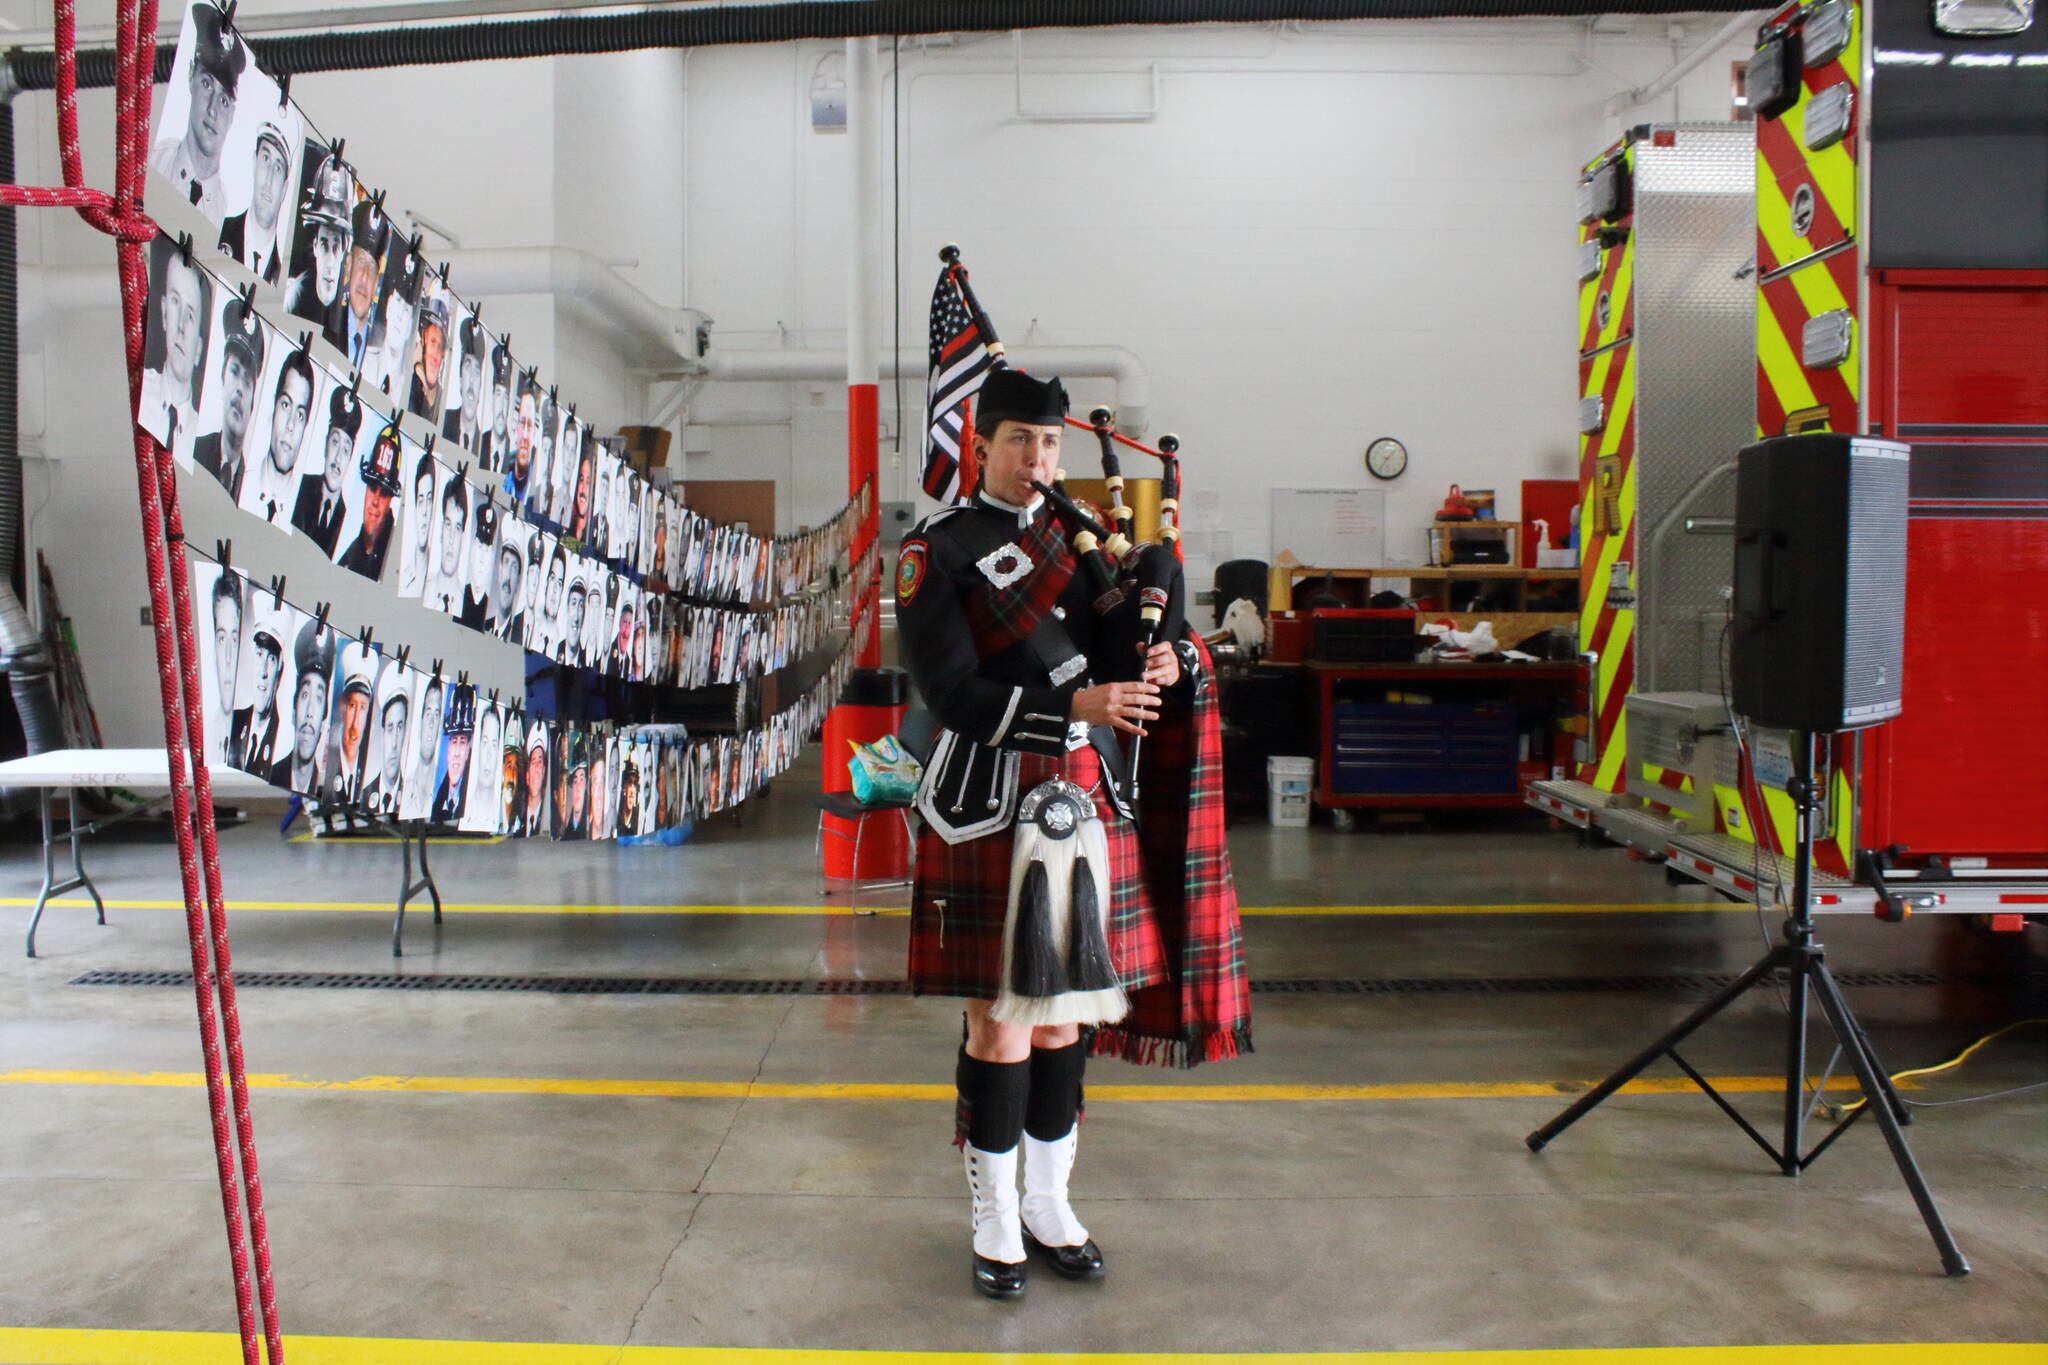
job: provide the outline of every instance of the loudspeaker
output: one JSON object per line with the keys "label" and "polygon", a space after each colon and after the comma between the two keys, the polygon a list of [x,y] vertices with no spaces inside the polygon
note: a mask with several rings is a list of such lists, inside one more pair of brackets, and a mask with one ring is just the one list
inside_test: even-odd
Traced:
{"label": "loudspeaker", "polygon": [[1829,733],[1876,724],[1900,713],[1910,448],[1901,443],[1854,435],[1819,433],[1770,438],[1741,450],[1738,463],[1733,635],[1730,647],[1733,709],[1763,727]]}

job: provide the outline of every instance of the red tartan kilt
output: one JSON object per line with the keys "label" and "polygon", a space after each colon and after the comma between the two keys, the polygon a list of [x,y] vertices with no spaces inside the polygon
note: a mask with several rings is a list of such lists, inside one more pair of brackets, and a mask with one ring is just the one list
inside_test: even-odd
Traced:
{"label": "red tartan kilt", "polygon": [[[951,846],[927,825],[918,837],[909,956],[909,977],[913,993],[994,1000],[999,990],[1002,941],[1014,840],[1008,828]],[[1095,793],[1096,814],[1103,820],[1110,856],[1111,905],[1106,928],[1112,961],[1126,991],[1167,980],[1165,945],[1145,882],[1137,831],[1131,822],[1117,815],[1105,793]],[[1087,789],[1096,786],[1100,772],[1099,757],[1090,746],[1058,758],[1030,753],[1020,755],[1020,793],[1058,774]]]}

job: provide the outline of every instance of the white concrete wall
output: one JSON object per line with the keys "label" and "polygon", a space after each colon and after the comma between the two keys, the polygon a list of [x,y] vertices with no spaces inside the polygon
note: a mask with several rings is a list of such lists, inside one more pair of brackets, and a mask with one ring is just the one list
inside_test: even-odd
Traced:
{"label": "white concrete wall", "polygon": [[[1519,479],[1571,475],[1573,376],[1572,183],[1574,169],[1632,121],[1723,118],[1737,41],[1653,107],[1607,113],[1610,97],[1653,77],[1725,21],[1717,15],[1630,21],[1605,34],[1574,20],[1135,29],[1025,35],[1026,105],[1108,111],[1145,105],[1157,63],[1161,105],[1147,121],[1019,121],[1007,35],[884,44],[885,110],[898,116],[882,200],[901,205],[897,300],[903,344],[921,349],[938,244],[957,239],[1006,341],[1126,345],[1151,369],[1151,428],[1183,435],[1192,489],[1219,491],[1232,555],[1266,554],[1268,488],[1365,485],[1360,453],[1372,436],[1398,434],[1412,449],[1410,472],[1389,490],[1390,556],[1419,554],[1420,528],[1450,481],[1496,488],[1512,517]],[[474,246],[572,245],[605,259],[659,303],[702,308],[724,346],[843,346],[847,141],[809,128],[809,91],[842,75],[838,44],[807,43],[300,77],[293,93],[323,130],[344,136],[362,175]],[[50,554],[111,743],[150,742],[157,731],[117,323],[110,278],[104,307],[31,316],[25,329],[23,413],[31,545]],[[682,478],[774,478],[783,530],[827,512],[845,496],[844,397],[827,384],[706,384],[693,396]],[[194,483],[185,502],[195,542],[234,535],[240,564],[290,575],[295,598],[341,598],[335,618],[455,659],[491,684],[517,685],[518,656],[358,582],[226,508],[213,488]],[[533,297],[490,301],[488,321],[513,333],[516,353],[605,428],[648,417],[671,390],[628,368],[601,330]],[[66,213],[20,214],[27,292],[36,266],[109,262],[107,242]],[[891,385],[882,394],[884,496],[907,497],[916,486],[922,383],[905,385],[901,449]],[[17,100],[19,178],[58,181],[50,99],[41,93]],[[108,179],[111,95],[80,98],[89,179]],[[1079,381],[1077,405],[1110,398],[1107,382]],[[42,9],[9,0],[33,28]]]}

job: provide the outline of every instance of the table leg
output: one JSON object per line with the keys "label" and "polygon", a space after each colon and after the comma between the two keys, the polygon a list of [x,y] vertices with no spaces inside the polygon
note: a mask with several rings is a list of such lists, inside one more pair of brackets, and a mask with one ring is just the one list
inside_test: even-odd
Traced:
{"label": "table leg", "polygon": [[76,818],[76,802],[74,793],[72,801],[71,819],[69,823],[69,834],[74,872],[73,882],[87,890],[95,903],[98,924],[105,925],[106,919],[104,900],[84,868],[82,862],[82,832]]}
{"label": "table leg", "polygon": [[105,902],[83,869],[81,838],[88,830],[81,830],[77,823],[75,796],[73,800],[68,836],[71,846],[74,874],[60,882],[56,878],[51,788],[37,788],[38,808],[42,839],[43,881],[31,918],[25,939],[26,957],[36,958],[35,940],[40,921],[52,897],[83,887],[90,893],[96,906],[98,922],[105,925]]}
{"label": "table leg", "polygon": [[[434,924],[442,924],[443,908],[428,860],[427,843],[427,825],[422,821],[410,830],[402,825],[393,826],[401,842],[401,888],[395,911],[392,934],[393,956],[402,956],[402,929],[405,911],[410,899],[420,891],[425,890],[432,901]],[[417,840],[421,878],[415,881],[412,874],[412,851]]]}

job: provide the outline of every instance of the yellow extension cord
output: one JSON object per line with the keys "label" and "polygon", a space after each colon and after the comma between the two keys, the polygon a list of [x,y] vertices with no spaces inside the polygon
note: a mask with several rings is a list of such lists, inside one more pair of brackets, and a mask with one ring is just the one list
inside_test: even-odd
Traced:
{"label": "yellow extension cord", "polygon": [[[2014,1022],[1979,1038],[1949,1060],[1932,1066],[1905,1070],[1892,1074],[1890,1079],[1895,1083],[1908,1078],[1937,1074],[1959,1066],[1971,1056],[1989,1043],[2007,1034],[2027,1026],[2048,1024],[2048,1017],[2037,1017]],[[1840,1107],[1837,1112],[1838,1117],[1847,1117],[1869,1102],[1867,1096],[1852,1103]]]}

